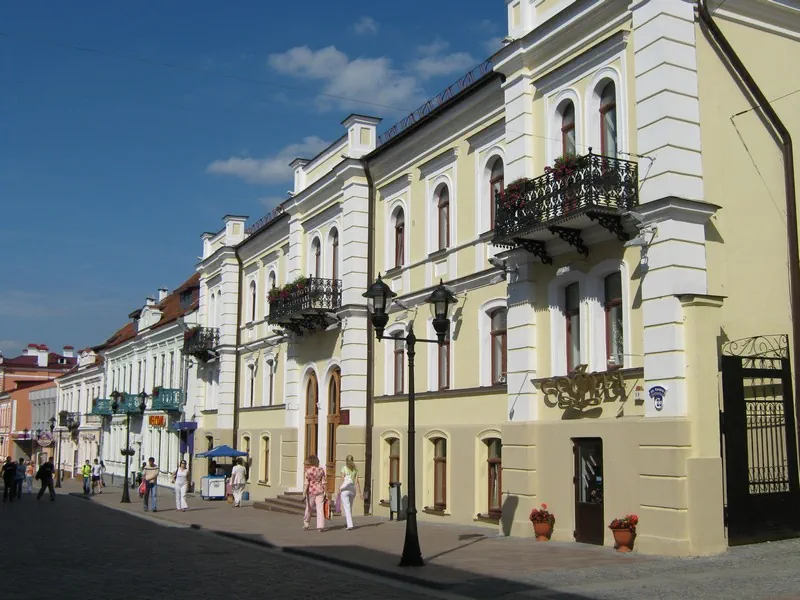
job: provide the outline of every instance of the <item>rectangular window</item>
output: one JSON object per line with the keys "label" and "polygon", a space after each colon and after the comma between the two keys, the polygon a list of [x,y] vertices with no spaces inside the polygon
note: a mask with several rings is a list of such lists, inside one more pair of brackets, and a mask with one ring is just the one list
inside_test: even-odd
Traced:
{"label": "rectangular window", "polygon": [[389,483],[398,483],[400,480],[400,444],[399,439],[393,438],[388,440],[389,446]]}
{"label": "rectangular window", "polygon": [[502,461],[501,457],[502,447],[501,440],[495,438],[487,440],[488,466],[488,511],[491,516],[499,516],[502,512],[502,491],[501,487],[502,473]]}
{"label": "rectangular window", "polygon": [[447,505],[446,500],[447,448],[447,441],[442,438],[438,438],[433,441],[434,445],[434,508],[438,510],[445,510]]}
{"label": "rectangular window", "polygon": [[499,384],[506,383],[507,363],[507,314],[505,309],[498,309],[491,314],[491,355],[492,384]]}
{"label": "rectangular window", "polygon": [[581,362],[581,352],[580,307],[580,292],[578,283],[569,284],[565,289],[565,302],[566,336],[567,368],[568,372],[574,370]]}
{"label": "rectangular window", "polygon": [[169,387],[173,389],[174,367],[174,352],[170,352],[169,355]]}
{"label": "rectangular window", "polygon": [[160,358],[160,384],[163,387],[165,383],[165,356],[163,353]]}
{"label": "rectangular window", "polygon": [[270,437],[265,437],[262,441],[264,450],[263,451],[263,480],[265,483],[269,483],[270,459]]}
{"label": "rectangular window", "polygon": [[405,253],[404,248],[404,223],[402,214],[397,217],[397,221],[395,227],[395,267],[399,267],[403,266]]}
{"label": "rectangular window", "polygon": [[450,340],[448,335],[443,343],[438,345],[438,374],[439,372],[438,384],[439,390],[445,390],[450,388]]}
{"label": "rectangular window", "polygon": [[616,272],[606,277],[604,281],[605,299],[604,303],[606,327],[607,357],[610,366],[622,366],[624,362],[623,346],[624,332],[621,281],[621,272]]}
{"label": "rectangular window", "polygon": [[266,364],[267,371],[268,399],[268,405],[272,406],[274,402],[274,365],[273,361],[267,361]]}
{"label": "rectangular window", "polygon": [[402,394],[404,391],[404,371],[405,341],[402,337],[401,332],[394,335],[393,361],[394,381],[394,394]]}

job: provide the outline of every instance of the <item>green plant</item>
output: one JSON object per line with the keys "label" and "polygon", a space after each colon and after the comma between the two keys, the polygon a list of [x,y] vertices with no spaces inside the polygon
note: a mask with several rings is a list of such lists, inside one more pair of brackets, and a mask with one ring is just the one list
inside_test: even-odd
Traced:
{"label": "green plant", "polygon": [[555,522],[555,516],[547,510],[547,505],[543,502],[540,509],[534,508],[531,512],[529,518],[532,523],[547,523],[552,526]]}
{"label": "green plant", "polygon": [[309,286],[309,278],[305,276],[299,276],[294,280],[281,287],[275,287],[270,290],[268,294],[268,302],[274,302],[279,299],[287,299],[292,293],[304,290]]}
{"label": "green plant", "polygon": [[583,158],[573,153],[566,153],[556,158],[552,166],[545,167],[545,172],[548,174],[552,174],[557,179],[561,179],[570,176],[582,166]]}
{"label": "green plant", "polygon": [[526,190],[531,180],[527,178],[519,178],[508,185],[500,194],[500,204],[503,210],[512,211],[524,207],[526,200]]}
{"label": "green plant", "polygon": [[629,530],[635,533],[638,522],[638,516],[634,514],[629,514],[622,518],[617,518],[613,520],[609,526],[610,529],[615,530]]}

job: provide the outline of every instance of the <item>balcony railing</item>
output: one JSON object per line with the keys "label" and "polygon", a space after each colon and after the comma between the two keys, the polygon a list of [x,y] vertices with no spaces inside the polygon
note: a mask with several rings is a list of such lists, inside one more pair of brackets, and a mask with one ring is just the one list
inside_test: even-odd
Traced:
{"label": "balcony railing", "polygon": [[269,323],[282,326],[300,336],[305,329],[310,331],[327,327],[330,323],[327,315],[340,307],[342,286],[340,280],[309,277],[291,289],[277,292],[278,297],[270,301]]}
{"label": "balcony railing", "polygon": [[183,405],[182,391],[179,389],[159,388],[152,401],[152,410],[157,410],[171,412],[180,412]]}
{"label": "balcony railing", "polygon": [[111,407],[112,401],[110,398],[98,398],[94,400],[91,413],[93,415],[104,416],[108,416],[114,414]]}
{"label": "balcony railing", "polygon": [[[592,154],[591,149],[587,155],[576,157],[568,169],[554,170],[534,179],[513,182],[495,198],[495,229],[492,243],[496,246],[513,248],[524,245],[524,238],[537,231],[547,230],[562,237],[565,231],[573,231],[560,226],[584,217],[597,222],[622,239],[627,239],[618,219],[625,211],[629,211],[638,205],[638,167],[635,162]],[[587,219],[583,219],[583,226],[587,224]]]}
{"label": "balcony railing", "polygon": [[216,356],[215,350],[219,344],[219,332],[217,328],[199,327],[195,327],[186,332],[184,340],[184,354],[190,355],[202,361],[207,361]]}

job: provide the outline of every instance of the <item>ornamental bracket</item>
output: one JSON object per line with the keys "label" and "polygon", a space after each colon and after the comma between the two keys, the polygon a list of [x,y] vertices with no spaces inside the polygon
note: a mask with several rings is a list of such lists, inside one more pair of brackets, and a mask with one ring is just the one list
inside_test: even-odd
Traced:
{"label": "ornamental bracket", "polygon": [[545,243],[540,241],[530,240],[522,238],[514,238],[513,241],[517,245],[540,259],[543,264],[551,265],[553,262],[552,258],[547,253]]}
{"label": "ornamental bracket", "polygon": [[584,256],[588,256],[589,252],[582,239],[580,230],[569,228],[553,226],[548,228],[550,232],[560,237],[564,241],[575,248],[578,252]]}
{"label": "ornamental bracket", "polygon": [[597,221],[599,225],[606,229],[617,237],[621,242],[625,242],[630,239],[629,235],[623,230],[621,218],[619,215],[612,215],[590,211],[585,214],[593,221]]}

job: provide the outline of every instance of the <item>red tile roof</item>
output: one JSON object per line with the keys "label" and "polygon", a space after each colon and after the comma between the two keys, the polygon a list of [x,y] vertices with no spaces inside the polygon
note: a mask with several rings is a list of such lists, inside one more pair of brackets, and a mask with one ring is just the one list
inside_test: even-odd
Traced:
{"label": "red tile roof", "polygon": [[[40,367],[38,364],[38,357],[36,354],[28,355],[21,355],[17,357],[5,359],[1,365],[22,368],[58,370],[66,371],[78,363],[76,357],[69,358],[49,351],[48,356],[47,365]],[[60,362],[62,360],[65,362]]]}

